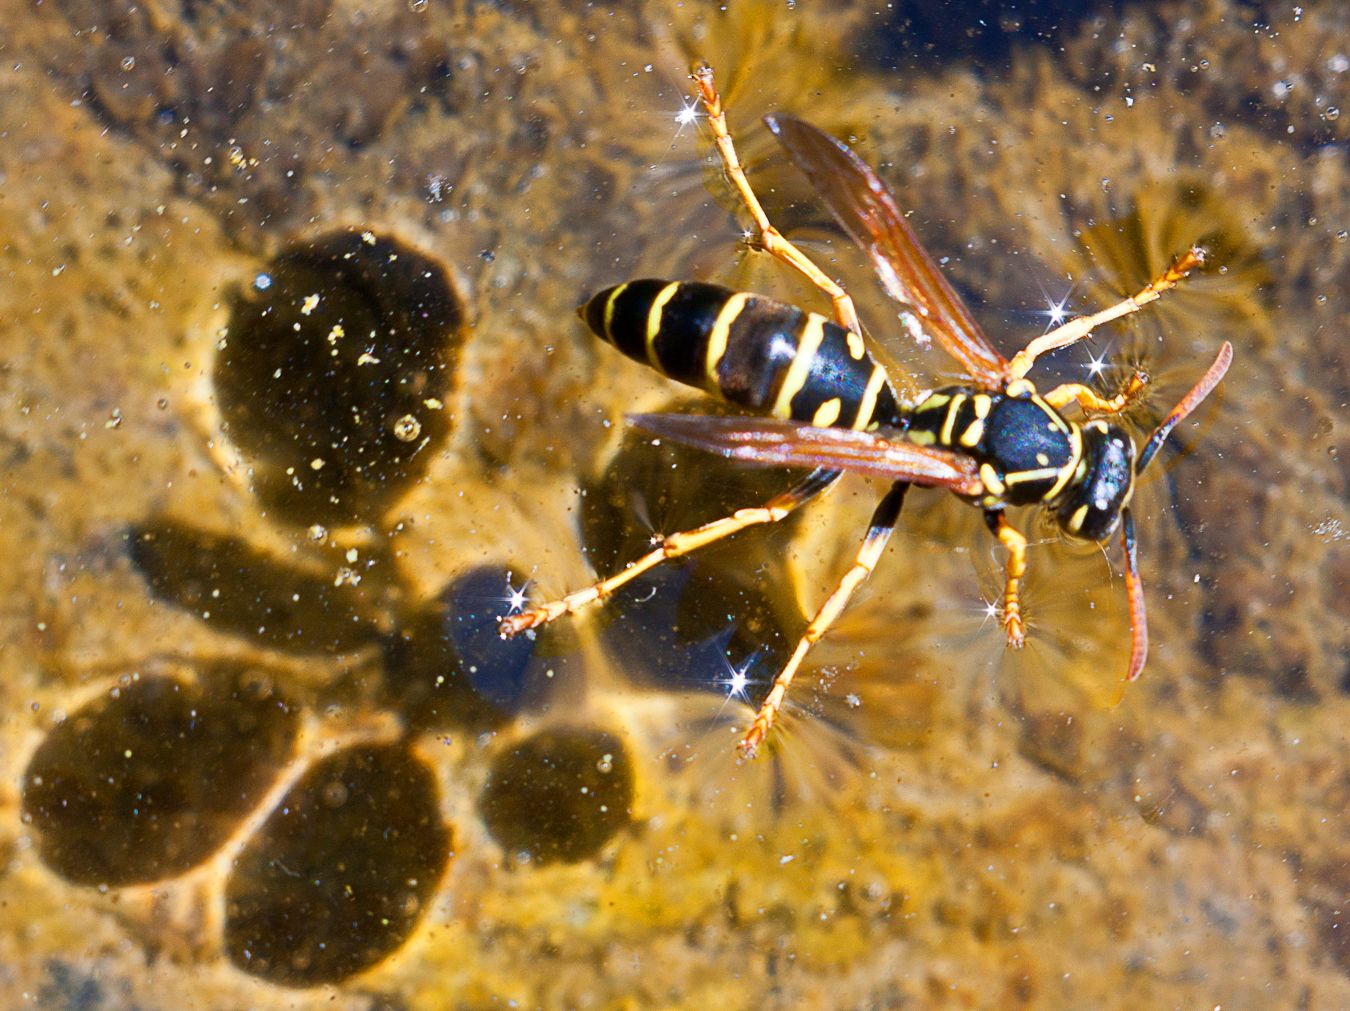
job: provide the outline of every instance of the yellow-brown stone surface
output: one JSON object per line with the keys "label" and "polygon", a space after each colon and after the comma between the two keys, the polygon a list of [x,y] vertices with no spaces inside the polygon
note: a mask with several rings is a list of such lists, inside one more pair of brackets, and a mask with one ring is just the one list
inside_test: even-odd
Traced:
{"label": "yellow-brown stone surface", "polygon": [[[1340,3],[1125,5],[1125,13],[952,33],[944,5],[916,4],[909,20],[831,4],[498,4],[308,0],[300,4],[0,0],[0,1005],[43,1008],[728,1007],[1350,1007],[1350,413],[1350,18]],[[750,709],[728,693],[735,662],[755,695],[850,553],[877,492],[853,480],[784,530],[758,532],[532,641],[500,645],[492,623],[518,589],[551,598],[665,532],[766,495],[784,481],[624,436],[622,414],[690,400],[587,335],[572,308],[596,289],[636,276],[698,277],[762,288],[818,307],[820,299],[738,244],[741,229],[701,121],[680,122],[693,58],[716,65],[739,142],[772,214],[853,287],[870,328],[924,385],[954,372],[936,351],[906,346],[890,306],[757,121],[769,109],[793,111],[848,139],[895,187],[917,230],[1005,352],[1042,331],[1050,302],[1082,313],[1138,288],[1192,241],[1207,245],[1212,266],[1147,312],[1038,367],[1037,377],[1112,377],[1140,361],[1156,380],[1135,424],[1154,425],[1229,339],[1234,367],[1135,496],[1154,650],[1142,681],[1120,692],[1128,636],[1118,554],[1068,549],[1031,518],[1030,644],[1013,655],[989,615],[1002,559],[971,508],[916,491],[878,574],[809,663],[770,754],[746,764],[734,752]]]}

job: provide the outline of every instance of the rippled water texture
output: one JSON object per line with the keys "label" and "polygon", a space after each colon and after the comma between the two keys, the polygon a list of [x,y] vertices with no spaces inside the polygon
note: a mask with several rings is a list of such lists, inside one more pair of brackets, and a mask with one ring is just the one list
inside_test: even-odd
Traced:
{"label": "rippled water texture", "polygon": [[[12,1007],[1350,1007],[1349,519],[1350,17],[1341,3],[1061,6],[1011,21],[992,5],[910,4],[908,17],[817,4],[475,4],[71,2],[0,1],[0,624],[0,1004]],[[743,225],[689,104],[691,59],[714,61],[744,158],[774,220],[849,286],[910,392],[953,378],[954,363],[904,337],[901,321],[757,119],[785,109],[848,139],[896,188],[914,226],[1005,353],[1044,330],[1054,305],[1084,313],[1137,289],[1192,242],[1208,247],[1211,266],[1150,310],[1037,367],[1036,377],[1114,384],[1142,364],[1155,383],[1130,423],[1151,428],[1230,339],[1236,360],[1219,393],[1185,424],[1135,498],[1154,649],[1142,681],[1121,691],[1128,637],[1119,554],[1066,548],[1030,515],[1029,646],[1012,655],[992,614],[1003,559],[972,508],[916,490],[876,576],[806,665],[768,755],[743,764],[734,743],[805,621],[850,557],[878,491],[857,479],[779,528],[755,531],[626,587],[605,609],[503,644],[496,617],[619,568],[664,534],[775,495],[793,475],[740,469],[626,430],[624,412],[715,409],[591,339],[572,308],[596,290],[632,277],[701,277],[822,307],[819,297],[738,243]]]}

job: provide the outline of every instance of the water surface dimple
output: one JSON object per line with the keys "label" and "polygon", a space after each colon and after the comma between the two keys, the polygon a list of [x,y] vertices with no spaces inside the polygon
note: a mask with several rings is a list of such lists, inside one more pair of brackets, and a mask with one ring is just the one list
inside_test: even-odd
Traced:
{"label": "water surface dimple", "polygon": [[449,861],[453,835],[439,814],[439,791],[432,772],[402,744],[364,746],[342,751],[314,765],[289,791],[241,853],[226,887],[225,947],[230,959],[244,971],[292,987],[336,982],[373,965],[402,945],[423,915]]}
{"label": "water surface dimple", "polygon": [[423,471],[451,426],[447,403],[463,334],[464,310],[441,266],[402,243],[367,232],[336,232],[283,252],[233,299],[228,329],[213,370],[215,392],[229,437],[256,462],[256,490],[270,506],[297,522],[372,520]]}
{"label": "water surface dimple", "polygon": [[218,848],[263,796],[292,749],[297,727],[297,711],[271,687],[271,679],[251,669],[218,664],[199,669],[196,682],[165,676],[146,677],[118,687],[77,709],[49,733],[28,765],[23,782],[23,814],[38,832],[39,851],[45,863],[68,879],[83,884],[123,885],[172,877],[200,863]]}
{"label": "water surface dimple", "polygon": [[495,758],[478,806],[491,834],[510,856],[538,863],[575,862],[594,856],[631,818],[633,771],[628,751],[617,737],[600,729],[588,727],[546,728]]}

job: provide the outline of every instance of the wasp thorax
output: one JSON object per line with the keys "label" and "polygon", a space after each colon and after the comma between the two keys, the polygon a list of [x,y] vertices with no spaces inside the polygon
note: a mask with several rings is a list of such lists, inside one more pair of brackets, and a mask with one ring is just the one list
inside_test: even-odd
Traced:
{"label": "wasp thorax", "polygon": [[1134,481],[1135,447],[1130,437],[1122,428],[1095,420],[1083,428],[1084,449],[1082,478],[1073,483],[1055,513],[1058,523],[1072,537],[1093,541],[1102,541],[1113,533],[1130,498]]}

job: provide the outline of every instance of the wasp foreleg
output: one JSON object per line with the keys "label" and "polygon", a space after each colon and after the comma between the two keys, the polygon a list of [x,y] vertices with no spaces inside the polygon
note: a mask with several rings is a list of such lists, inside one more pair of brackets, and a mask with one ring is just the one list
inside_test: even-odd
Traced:
{"label": "wasp foreleg", "polygon": [[1159,298],[1165,292],[1175,286],[1192,271],[1204,264],[1204,251],[1198,247],[1193,247],[1167,267],[1165,271],[1136,294],[1092,315],[1075,318],[1032,341],[1011,360],[1008,371],[1011,380],[1024,377],[1039,356],[1082,340],[1103,324],[1138,311]]}

